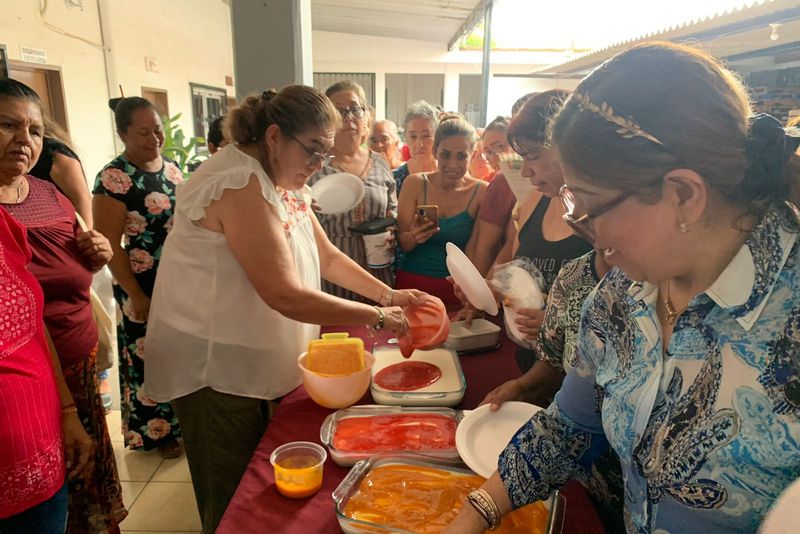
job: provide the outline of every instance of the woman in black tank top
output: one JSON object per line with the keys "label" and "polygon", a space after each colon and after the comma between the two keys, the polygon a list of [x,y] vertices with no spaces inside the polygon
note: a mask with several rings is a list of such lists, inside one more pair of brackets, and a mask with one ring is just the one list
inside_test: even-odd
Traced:
{"label": "woman in black tank top", "polygon": [[[544,144],[547,121],[558,102],[559,91],[551,91],[530,99],[513,121],[509,129],[509,140],[514,150],[523,157],[522,175],[528,178],[536,190],[543,195],[528,219],[522,222],[518,233],[519,245],[513,256],[529,258],[542,273],[546,286],[543,291],[548,292],[559,271],[564,263],[588,253],[592,248],[588,242],[573,234],[570,228],[562,219],[563,209],[558,194],[564,182],[562,173],[554,153]],[[529,339],[537,340],[539,331],[544,315],[544,310],[516,310],[522,317],[517,322],[522,333]],[[519,368],[524,373],[530,369],[536,361],[535,351],[519,347],[516,357]]]}

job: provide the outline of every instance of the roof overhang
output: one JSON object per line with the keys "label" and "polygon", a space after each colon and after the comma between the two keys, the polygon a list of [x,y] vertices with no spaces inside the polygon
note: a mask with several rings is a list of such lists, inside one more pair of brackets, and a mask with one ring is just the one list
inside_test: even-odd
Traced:
{"label": "roof overhang", "polygon": [[400,2],[382,2],[374,0],[311,0],[312,14],[312,26],[314,30],[439,42],[449,50],[453,49],[461,38],[466,35],[481,21],[487,5],[493,4],[496,0],[404,0]]}
{"label": "roof overhang", "polygon": [[[800,41],[800,6],[796,0],[767,0],[757,5],[744,6],[697,21],[692,21],[680,26],[674,27],[621,42],[579,56],[562,63],[536,70],[536,74],[584,74],[606,60],[640,42],[653,41],[669,41],[687,43],[697,43],[717,57],[726,58],[754,51]],[[779,24],[780,43],[770,40],[770,24]]]}

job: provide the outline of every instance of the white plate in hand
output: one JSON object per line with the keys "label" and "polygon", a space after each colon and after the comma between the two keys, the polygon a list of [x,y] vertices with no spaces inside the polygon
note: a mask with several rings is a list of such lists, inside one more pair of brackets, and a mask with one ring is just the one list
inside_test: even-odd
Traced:
{"label": "white plate in hand", "polygon": [[311,195],[320,209],[319,213],[326,214],[336,214],[348,212],[357,206],[363,198],[365,193],[365,187],[363,181],[355,175],[347,173],[334,173],[321,178],[311,186]]}
{"label": "white plate in hand", "polygon": [[502,404],[499,410],[495,412],[490,411],[490,404],[483,405],[465,415],[456,430],[456,447],[464,463],[480,476],[488,479],[497,469],[499,456],[519,429],[529,421],[532,416],[543,408],[532,404],[514,401],[509,401]]}
{"label": "white plate in hand", "polygon": [[498,311],[497,303],[485,280],[468,258],[455,244],[448,242],[446,246],[446,264],[453,279],[463,292],[471,304],[476,308],[492,315],[497,315]]}

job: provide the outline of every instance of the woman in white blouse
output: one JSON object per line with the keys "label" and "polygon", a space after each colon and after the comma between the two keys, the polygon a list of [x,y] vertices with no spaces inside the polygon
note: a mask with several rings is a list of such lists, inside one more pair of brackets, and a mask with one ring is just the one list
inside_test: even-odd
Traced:
{"label": "woman in white blouse", "polygon": [[[408,327],[401,305],[416,301],[421,294],[413,291],[392,291],[332,245],[312,212],[307,179],[327,163],[340,117],[326,96],[307,86],[290,86],[277,93],[271,91],[248,97],[228,115],[226,129],[232,142],[208,160],[177,193],[177,204],[172,230],[165,244],[151,307],[146,344],[145,391],[155,401],[172,401],[183,429],[185,446],[204,531],[214,532],[268,422],[267,402],[282,397],[301,383],[295,359],[319,333],[319,325],[350,325],[365,324],[403,334]],[[378,303],[381,307],[341,299],[319,291],[322,277]]]}

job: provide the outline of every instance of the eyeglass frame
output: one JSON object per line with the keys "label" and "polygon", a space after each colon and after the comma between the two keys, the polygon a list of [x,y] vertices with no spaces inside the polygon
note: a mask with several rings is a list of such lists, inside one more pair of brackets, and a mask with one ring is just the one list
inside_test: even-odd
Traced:
{"label": "eyeglass frame", "polygon": [[306,166],[313,167],[321,162],[323,167],[328,165],[334,160],[335,156],[331,154],[326,154],[320,153],[308,147],[296,137],[289,133],[289,137],[300,145],[304,149],[308,156],[306,162]]}
{"label": "eyeglass frame", "polygon": [[336,109],[339,113],[343,120],[350,114],[355,118],[360,118],[364,116],[366,109],[362,106],[353,106],[345,108],[336,107]]}
{"label": "eyeglass frame", "polygon": [[637,194],[643,190],[663,182],[664,176],[658,178],[628,192],[621,193],[616,197],[603,205],[576,218],[572,212],[575,206],[574,202],[571,210],[565,199],[565,192],[569,192],[573,199],[575,198],[574,193],[568,188],[567,184],[563,184],[559,190],[559,198],[565,211],[562,218],[576,233],[594,245],[595,238],[594,233],[588,225],[590,221],[597,218],[613,209],[626,200]]}

